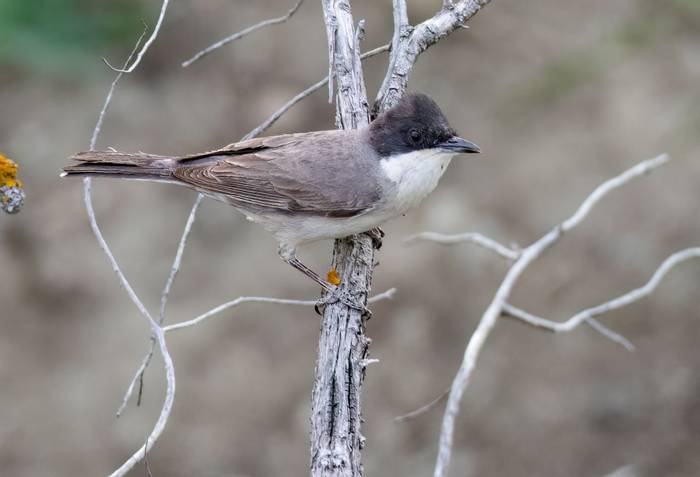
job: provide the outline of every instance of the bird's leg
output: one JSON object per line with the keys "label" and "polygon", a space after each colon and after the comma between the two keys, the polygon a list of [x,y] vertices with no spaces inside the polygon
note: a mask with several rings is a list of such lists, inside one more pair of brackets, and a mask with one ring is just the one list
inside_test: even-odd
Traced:
{"label": "bird's leg", "polygon": [[315,272],[302,263],[296,256],[294,249],[286,247],[280,246],[279,251],[279,255],[284,261],[310,278],[320,285],[329,295],[320,298],[315,307],[317,313],[321,314],[321,308],[327,304],[336,301],[340,301],[350,307],[371,315],[370,310],[364,304],[359,303],[346,293],[341,293],[340,288],[329,283],[324,280]]}
{"label": "bird's leg", "polygon": [[381,249],[382,245],[382,240],[386,233],[380,227],[376,227],[366,232],[366,234],[372,239],[375,249],[377,250]]}
{"label": "bird's leg", "polygon": [[287,263],[296,269],[300,271],[310,278],[316,282],[326,291],[332,294],[336,291],[337,287],[336,287],[322,279],[318,274],[306,266],[294,256],[286,260],[283,258]]}

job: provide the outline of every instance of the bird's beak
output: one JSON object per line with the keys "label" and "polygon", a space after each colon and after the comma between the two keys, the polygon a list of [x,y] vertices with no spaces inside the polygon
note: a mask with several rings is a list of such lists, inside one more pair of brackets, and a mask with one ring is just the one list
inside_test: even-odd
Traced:
{"label": "bird's beak", "polygon": [[459,137],[454,136],[447,140],[439,144],[436,146],[446,152],[455,153],[477,153],[481,152],[480,148],[475,144],[469,141]]}

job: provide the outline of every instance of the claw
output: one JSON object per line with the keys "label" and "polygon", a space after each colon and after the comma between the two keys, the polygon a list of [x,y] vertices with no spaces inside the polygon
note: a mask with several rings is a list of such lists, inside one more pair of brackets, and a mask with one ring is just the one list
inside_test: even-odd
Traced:
{"label": "claw", "polygon": [[382,245],[382,240],[385,235],[385,233],[380,227],[376,227],[366,232],[366,233],[372,240],[375,249],[377,250],[381,249]]}
{"label": "claw", "polygon": [[336,287],[335,289],[326,293],[315,303],[314,308],[317,314],[323,315],[326,305],[333,303],[340,302],[353,309],[360,311],[368,319],[373,315],[370,309],[353,297],[346,291]]}

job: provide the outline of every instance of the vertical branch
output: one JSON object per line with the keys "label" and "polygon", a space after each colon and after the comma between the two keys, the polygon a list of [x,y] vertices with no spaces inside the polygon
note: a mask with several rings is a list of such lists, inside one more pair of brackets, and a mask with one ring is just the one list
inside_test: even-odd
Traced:
{"label": "vertical branch", "polygon": [[[362,311],[354,309],[339,301],[325,306],[320,332],[318,355],[312,399],[311,432],[311,475],[315,477],[326,476],[362,476],[361,451],[364,439],[360,433],[361,415],[361,390],[364,377],[364,367],[370,341],[364,334],[366,316]],[[329,46],[330,73],[336,84],[336,125],[341,128],[355,128],[369,124],[369,112],[358,46],[362,35],[362,25],[355,31],[349,0],[322,0],[322,4]],[[357,236],[336,240],[333,255],[333,263],[341,279],[341,293],[347,293],[365,305],[371,284],[375,249],[371,239],[366,233]]]}

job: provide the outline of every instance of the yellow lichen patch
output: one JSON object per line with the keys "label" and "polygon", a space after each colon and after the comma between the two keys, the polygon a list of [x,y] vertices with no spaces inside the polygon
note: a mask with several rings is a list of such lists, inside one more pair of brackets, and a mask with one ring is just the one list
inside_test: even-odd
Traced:
{"label": "yellow lichen patch", "polygon": [[341,281],[341,280],[335,268],[332,268],[332,269],[328,271],[327,276],[326,278],[329,283],[336,286],[340,285]]}
{"label": "yellow lichen patch", "polygon": [[17,179],[17,175],[18,167],[16,163],[11,160],[0,154],[0,186],[17,187],[22,187],[22,183]]}

